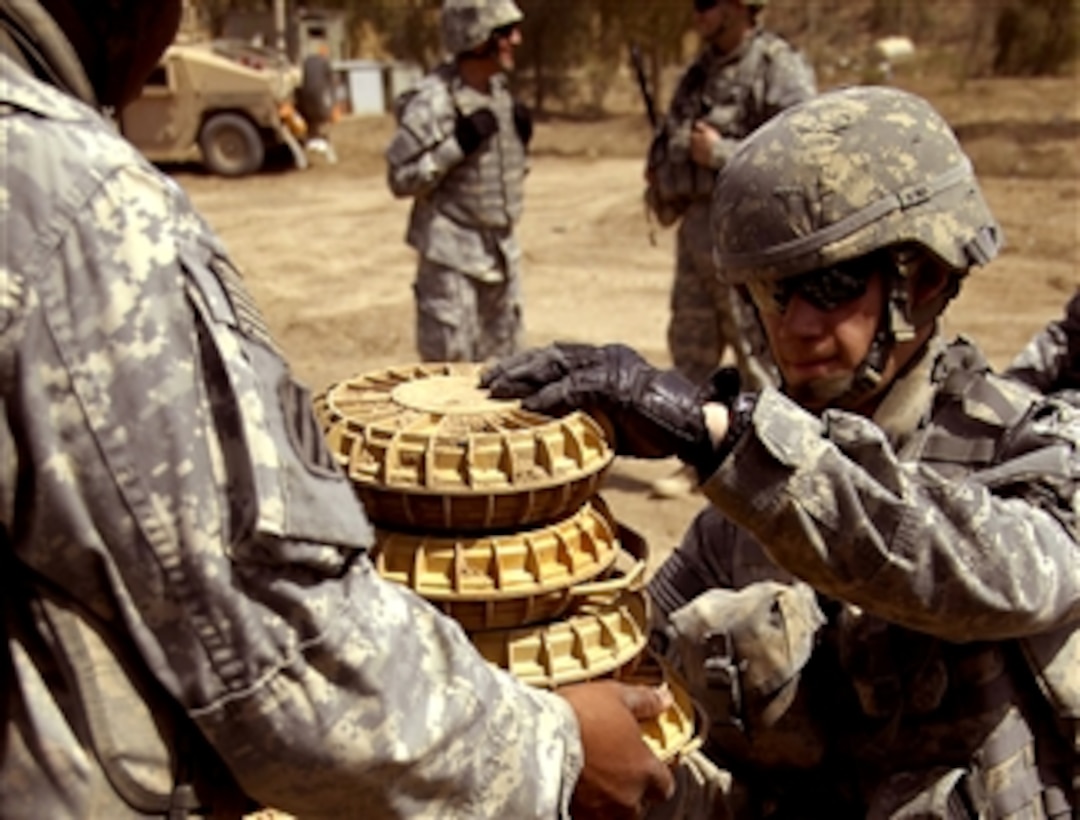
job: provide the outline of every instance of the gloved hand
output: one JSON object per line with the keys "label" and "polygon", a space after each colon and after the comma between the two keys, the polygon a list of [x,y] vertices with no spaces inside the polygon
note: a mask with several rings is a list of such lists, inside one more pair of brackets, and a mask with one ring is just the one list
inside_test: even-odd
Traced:
{"label": "gloved hand", "polygon": [[529,108],[524,104],[520,102],[515,102],[513,108],[513,117],[516,131],[523,145],[527,150],[533,136],[534,128],[532,114]]}
{"label": "gloved hand", "polygon": [[695,466],[712,463],[713,448],[706,426],[698,388],[675,371],[665,371],[652,367],[636,352],[623,345],[556,344],[548,347],[524,352],[496,364],[482,374],[481,383],[495,398],[523,398],[522,407],[532,411],[558,417],[578,408],[593,415],[611,431],[616,453],[645,458],[661,458],[676,454],[686,462]]}
{"label": "gloved hand", "polygon": [[464,154],[468,156],[475,152],[487,138],[496,133],[499,127],[498,122],[493,112],[486,108],[481,108],[468,115],[459,115],[455,124],[455,137]]}

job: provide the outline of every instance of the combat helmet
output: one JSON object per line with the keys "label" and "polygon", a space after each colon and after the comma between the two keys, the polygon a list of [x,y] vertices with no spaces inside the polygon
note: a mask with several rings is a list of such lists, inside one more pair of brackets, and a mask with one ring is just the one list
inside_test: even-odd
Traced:
{"label": "combat helmet", "polygon": [[779,279],[834,265],[879,249],[911,243],[922,247],[957,272],[991,261],[1001,246],[1001,232],[981,193],[970,162],[947,123],[926,101],[909,93],[885,87],[859,87],[826,93],[779,114],[743,143],[723,168],[714,191],[712,226],[720,275],[728,284],[744,284],[756,278]]}
{"label": "combat helmet", "polygon": [[476,49],[488,41],[497,29],[519,23],[523,20],[523,13],[513,0],[444,0],[441,15],[441,26],[443,47],[450,55],[457,55]]}
{"label": "combat helmet", "polygon": [[[832,267],[879,251],[891,255],[896,272],[888,286],[889,301],[874,343],[845,402],[851,403],[877,383],[891,346],[935,318],[956,293],[969,268],[985,264],[997,255],[1002,243],[1001,231],[979,189],[970,161],[947,123],[924,99],[891,87],[858,87],[826,93],[780,113],[743,142],[720,172],[714,192],[711,220],[718,274],[723,281],[740,288],[756,281],[777,281]],[[906,277],[926,262],[943,266],[951,273],[949,289],[914,316],[907,302]]]}

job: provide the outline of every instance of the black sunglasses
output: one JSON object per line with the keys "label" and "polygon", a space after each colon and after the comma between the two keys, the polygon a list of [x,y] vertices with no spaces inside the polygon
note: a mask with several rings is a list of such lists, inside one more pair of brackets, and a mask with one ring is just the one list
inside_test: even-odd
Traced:
{"label": "black sunglasses", "polygon": [[510,37],[515,30],[519,29],[520,23],[515,22],[493,29],[490,36],[494,39],[505,39]]}
{"label": "black sunglasses", "polygon": [[704,13],[714,8],[719,5],[720,0],[693,0],[693,6],[695,11],[699,13]]}
{"label": "black sunglasses", "polygon": [[818,310],[829,312],[862,297],[866,293],[870,280],[875,272],[885,270],[890,258],[880,258],[878,254],[871,254],[833,267],[813,271],[789,278],[772,281],[756,280],[748,283],[747,287],[756,306],[763,312],[781,315],[786,311],[793,298],[797,296]]}

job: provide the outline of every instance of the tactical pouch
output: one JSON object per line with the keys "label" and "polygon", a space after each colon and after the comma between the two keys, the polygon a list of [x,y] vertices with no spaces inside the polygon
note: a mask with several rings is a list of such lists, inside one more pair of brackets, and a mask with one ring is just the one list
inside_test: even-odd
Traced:
{"label": "tactical pouch", "polygon": [[820,763],[825,744],[803,697],[802,672],[810,658],[818,629],[825,623],[810,587],[761,581],[739,590],[710,589],[671,615],[669,628],[674,639],[668,654],[687,681],[691,694],[702,704],[710,718],[710,743],[730,758],[795,768],[808,768]]}

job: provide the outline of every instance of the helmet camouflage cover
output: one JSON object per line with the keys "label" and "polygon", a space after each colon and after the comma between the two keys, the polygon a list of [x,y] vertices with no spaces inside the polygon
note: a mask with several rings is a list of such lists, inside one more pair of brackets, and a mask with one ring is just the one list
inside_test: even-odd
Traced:
{"label": "helmet camouflage cover", "polygon": [[781,113],[746,139],[721,171],[712,202],[712,228],[721,278],[734,285],[760,278],[784,278],[836,264],[890,246],[915,242],[957,271],[990,261],[1001,247],[1001,232],[979,189],[970,162],[947,123],[924,99],[903,91],[880,87],[859,87],[826,93]]}
{"label": "helmet camouflage cover", "polygon": [[513,0],[444,0],[441,15],[442,38],[444,48],[451,56],[470,51],[484,44],[496,29],[521,22],[523,13]]}

